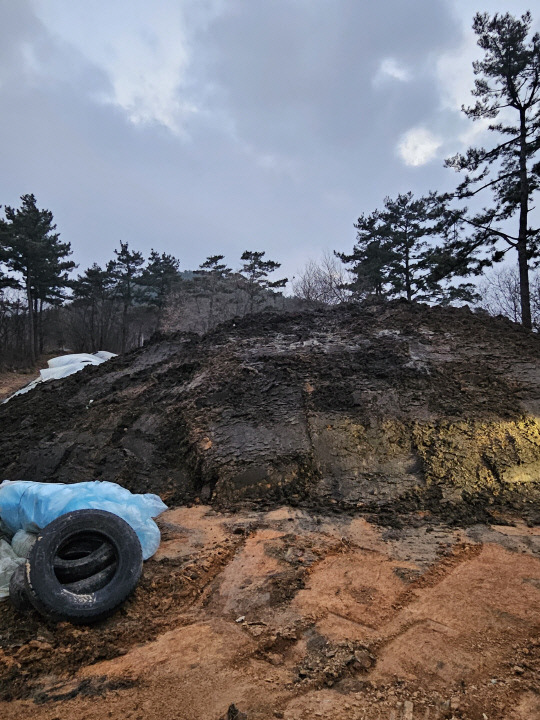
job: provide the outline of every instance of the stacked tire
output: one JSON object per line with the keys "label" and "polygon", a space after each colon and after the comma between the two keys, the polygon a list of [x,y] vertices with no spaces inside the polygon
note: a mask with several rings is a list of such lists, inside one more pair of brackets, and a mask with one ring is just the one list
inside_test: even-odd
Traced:
{"label": "stacked tire", "polygon": [[140,578],[143,563],[141,546],[136,534],[129,524],[115,514],[101,510],[77,510],[61,516],[41,530],[25,564],[16,571],[12,578],[10,586],[10,597],[15,607],[22,612],[33,608],[46,618],[58,621],[66,620],[78,624],[95,622],[108,616],[118,608],[134,590]]}

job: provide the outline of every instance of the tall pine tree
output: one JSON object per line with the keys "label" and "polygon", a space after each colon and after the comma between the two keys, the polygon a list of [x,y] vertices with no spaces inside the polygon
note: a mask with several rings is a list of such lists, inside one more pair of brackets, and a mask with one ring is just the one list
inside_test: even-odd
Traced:
{"label": "tall pine tree", "polygon": [[137,251],[130,251],[128,242],[124,242],[120,241],[120,250],[113,250],[117,258],[110,262],[107,267],[108,272],[114,281],[114,291],[116,295],[120,300],[122,305],[121,348],[122,353],[126,352],[129,326],[129,312],[138,293],[138,289],[137,284],[140,278],[144,261],[143,255]]}
{"label": "tall pine tree", "polygon": [[28,333],[28,359],[34,363],[43,343],[41,319],[45,303],[60,303],[69,284],[68,272],[75,267],[75,262],[66,259],[71,253],[70,243],[61,243],[54,223],[52,213],[48,210],[39,210],[34,194],[21,195],[21,206],[18,210],[6,205],[5,210],[6,220],[0,224],[0,260],[8,270],[15,274],[14,278],[25,293],[27,305]]}
{"label": "tall pine tree", "polygon": [[157,312],[155,328],[159,328],[166,299],[175,283],[179,280],[180,276],[179,271],[180,261],[172,255],[165,253],[160,254],[156,251],[152,249],[146,266],[137,281],[140,287],[140,296],[142,301],[156,308]]}
{"label": "tall pine tree", "polygon": [[384,202],[384,209],[375,211],[369,215],[361,215],[355,225],[357,232],[357,240],[352,254],[336,253],[344,263],[350,264],[354,279],[348,287],[358,299],[371,294],[380,297],[403,297],[409,301],[416,300],[448,302],[452,300],[472,300],[471,284],[452,285],[446,282],[453,270],[443,263],[448,259],[434,244],[444,230],[445,222],[441,199],[434,193],[415,199],[411,191],[394,199],[387,197]]}
{"label": "tall pine tree", "polygon": [[223,255],[214,255],[209,257],[194,272],[199,285],[198,291],[208,298],[208,306],[207,329],[212,330],[215,324],[215,304],[218,293],[230,293],[232,290],[227,283],[233,270],[221,261],[225,260]]}
{"label": "tall pine tree", "polygon": [[[453,213],[456,220],[465,223],[471,229],[466,239],[458,238],[448,245],[449,252],[470,258],[471,265],[477,269],[501,260],[512,247],[517,253],[520,287],[521,321],[525,327],[532,328],[529,280],[529,264],[540,255],[540,229],[529,227],[531,201],[540,184],[540,163],[537,158],[540,150],[540,34],[529,37],[532,20],[529,12],[518,18],[505,14],[476,13],[473,28],[484,54],[482,59],[472,64],[476,78],[473,93],[477,100],[474,106],[461,109],[472,121],[491,120],[489,130],[497,139],[491,148],[472,147],[464,154],[458,154],[446,160],[446,165],[466,174],[456,193],[459,199],[468,198],[484,191],[492,191],[493,204],[475,215],[469,215],[465,208]],[[516,231],[510,232],[511,221],[517,215]]]}
{"label": "tall pine tree", "polygon": [[240,271],[245,280],[244,287],[248,296],[248,308],[250,313],[254,312],[255,305],[262,300],[265,291],[283,288],[288,283],[288,278],[272,281],[268,279],[269,274],[280,268],[281,264],[275,261],[264,259],[265,251],[246,251],[241,255],[241,260],[244,261]]}

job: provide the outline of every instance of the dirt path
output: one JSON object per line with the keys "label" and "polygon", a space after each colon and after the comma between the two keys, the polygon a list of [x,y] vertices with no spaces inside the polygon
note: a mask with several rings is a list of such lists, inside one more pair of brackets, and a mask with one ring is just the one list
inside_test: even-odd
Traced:
{"label": "dirt path", "polygon": [[333,718],[341,720],[431,720],[450,717],[466,720],[530,720],[540,717],[540,528],[531,528],[515,518],[502,518],[499,526],[476,525],[465,530],[442,526],[424,514],[412,514],[400,529],[374,526],[361,517],[325,516],[285,507],[269,512],[219,513],[203,505],[167,511],[160,521],[164,538],[157,556],[145,565],[144,577],[132,601],[112,619],[91,628],[44,624],[34,614],[23,622],[7,603],[0,604],[0,691],[0,716],[5,720],[35,719],[112,720],[219,720],[232,704],[250,720]]}

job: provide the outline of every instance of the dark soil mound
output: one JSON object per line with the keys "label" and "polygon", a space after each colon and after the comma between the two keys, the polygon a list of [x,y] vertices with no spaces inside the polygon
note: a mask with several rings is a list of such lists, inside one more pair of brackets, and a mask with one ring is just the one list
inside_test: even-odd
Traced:
{"label": "dark soil mound", "polygon": [[202,338],[184,335],[159,338],[144,348],[61,381],[48,383],[0,407],[2,446],[0,469],[4,478],[73,482],[95,479],[116,481],[137,492],[154,491],[170,503],[211,500],[223,506],[241,502],[291,502],[382,514],[411,509],[443,510],[456,518],[475,517],[504,504],[537,513],[540,486],[540,338],[502,318],[493,319],[464,309],[436,308],[399,302],[369,307],[350,306],[286,315],[265,314],[226,324]]}

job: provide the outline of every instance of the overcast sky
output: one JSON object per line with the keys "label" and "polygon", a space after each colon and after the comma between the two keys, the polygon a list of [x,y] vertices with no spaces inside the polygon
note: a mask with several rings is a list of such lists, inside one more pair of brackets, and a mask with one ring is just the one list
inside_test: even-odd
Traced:
{"label": "overcast sky", "polygon": [[485,0],[477,5],[465,0],[105,0],[0,0],[0,204],[18,206],[20,194],[35,193],[39,207],[52,210],[63,240],[71,243],[80,272],[93,262],[106,263],[121,240],[147,255],[151,248],[178,256],[183,269],[196,268],[208,255],[222,253],[235,269],[244,250],[265,250],[269,258],[282,262],[281,275],[294,276],[309,258],[318,259],[325,249],[351,251],[355,238],[354,223],[359,215],[381,206],[385,197],[412,190],[415,194],[454,187],[459,177],[442,166],[444,158],[480,140],[482,130],[462,115],[460,106],[471,102],[472,60],[481,55],[470,26],[475,11],[524,13],[531,2]]}

